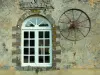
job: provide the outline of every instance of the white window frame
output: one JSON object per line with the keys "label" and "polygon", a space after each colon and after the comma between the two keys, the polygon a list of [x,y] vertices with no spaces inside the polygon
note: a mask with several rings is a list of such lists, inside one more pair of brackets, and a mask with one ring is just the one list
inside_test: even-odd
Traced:
{"label": "white window frame", "polygon": [[[51,28],[52,30],[50,22],[46,19],[44,17],[38,16],[36,17],[32,17],[28,18],[23,22],[21,30],[21,66],[27,66],[40,67],[51,67],[52,65],[52,32]],[[49,49],[50,52],[49,57],[50,55],[50,60],[49,61],[51,62],[47,63],[40,63],[38,62],[39,58],[38,57],[39,53],[38,55],[39,51],[38,53],[39,49],[38,51],[39,47],[39,44],[38,46],[39,41],[38,43],[39,37],[38,39],[39,35],[38,37],[39,31],[44,31],[42,32],[49,31],[50,35],[49,34],[50,38],[49,36],[50,46],[49,47],[50,51]],[[30,32],[30,31],[34,31],[35,35],[35,63],[24,63],[24,33],[25,31]],[[46,21],[48,22],[46,23],[50,26],[46,27],[39,27],[39,25],[37,25],[34,27],[25,27],[25,26],[30,19],[33,19],[31,18],[36,18],[36,22],[37,22],[38,18],[43,19]],[[29,39],[30,39],[30,38],[29,37]]]}

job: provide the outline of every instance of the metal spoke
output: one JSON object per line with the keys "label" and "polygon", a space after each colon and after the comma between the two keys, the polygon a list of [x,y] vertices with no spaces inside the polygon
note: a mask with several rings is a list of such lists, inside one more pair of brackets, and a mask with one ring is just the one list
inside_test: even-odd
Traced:
{"label": "metal spoke", "polygon": [[[83,11],[79,9],[70,9],[66,11],[61,15],[61,16],[59,20],[60,30],[61,33],[63,37],[69,40],[74,41],[75,41],[75,44],[77,40],[78,41],[87,36],[86,34],[90,31],[91,25],[90,21],[91,23],[89,16]],[[86,30],[86,32],[83,31]]]}
{"label": "metal spoke", "polygon": [[65,15],[69,20],[71,23],[71,19],[65,14],[67,13],[64,13]]}
{"label": "metal spoke", "polygon": [[67,28],[67,26],[64,30],[63,28],[61,32],[65,32]]}
{"label": "metal spoke", "polygon": [[91,27],[79,26],[80,27],[86,28],[90,28]]}
{"label": "metal spoke", "polygon": [[66,22],[59,22],[61,23],[65,23],[66,25]]}
{"label": "metal spoke", "polygon": [[61,22],[60,20],[60,23],[69,24],[70,22],[65,23],[67,22]]}
{"label": "metal spoke", "polygon": [[75,37],[75,41],[76,39],[76,29],[74,29]]}
{"label": "metal spoke", "polygon": [[69,28],[68,30],[68,34],[66,38],[68,38],[70,34]]}
{"label": "metal spoke", "polygon": [[75,10],[72,10],[73,20],[74,21],[75,20],[74,17],[74,12],[73,11]]}
{"label": "metal spoke", "polygon": [[78,21],[81,15],[82,15],[82,11],[79,16],[76,21]]}
{"label": "metal spoke", "polygon": [[79,24],[88,20],[87,18],[86,20],[84,20],[78,23]]}
{"label": "metal spoke", "polygon": [[80,29],[77,30],[85,37],[86,36],[82,33]]}
{"label": "metal spoke", "polygon": [[67,28],[68,26],[70,23],[71,22],[65,23],[67,22],[60,22],[58,23],[62,23],[66,24]]}

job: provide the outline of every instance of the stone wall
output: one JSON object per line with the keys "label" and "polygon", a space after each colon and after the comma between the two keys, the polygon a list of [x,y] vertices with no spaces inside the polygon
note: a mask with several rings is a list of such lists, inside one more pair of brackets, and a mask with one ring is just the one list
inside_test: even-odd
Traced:
{"label": "stone wall", "polygon": [[[95,7],[91,7],[89,3],[88,2],[84,2],[76,0],[52,0],[52,4],[54,7],[54,9],[51,14],[54,20],[55,20],[55,23],[58,27],[58,21],[62,13],[67,10],[73,8],[77,8],[82,10],[87,13],[91,20],[91,30],[88,36],[81,40],[76,42],[76,45],[75,42],[67,40],[62,37],[60,39],[60,45],[62,45],[58,48],[62,50],[62,55],[57,57],[61,58],[61,64],[60,62],[57,66],[62,69],[75,68],[100,68],[100,50],[100,38],[99,40],[100,34],[99,35],[100,31],[100,16],[99,12],[100,4],[98,3],[93,6]],[[27,10],[20,10],[19,4],[18,0],[5,0],[7,1],[1,0],[0,3],[0,36],[0,58],[0,63],[4,65],[14,66],[16,64],[13,64],[11,59],[15,57],[12,57],[12,50],[16,50],[12,47],[12,42],[16,40],[12,39],[12,33],[15,33],[13,32],[12,31],[12,27],[17,25],[17,23],[19,19],[23,14],[27,12]]]}

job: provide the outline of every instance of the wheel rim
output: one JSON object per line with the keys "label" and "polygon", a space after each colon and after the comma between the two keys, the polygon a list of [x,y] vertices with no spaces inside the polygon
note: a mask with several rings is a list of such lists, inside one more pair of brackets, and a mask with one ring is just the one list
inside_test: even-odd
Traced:
{"label": "wheel rim", "polygon": [[59,22],[60,31],[61,35],[66,39],[73,41],[77,41],[82,39],[87,36],[90,31],[91,27],[91,22],[89,16],[83,11],[79,9],[70,9],[66,11],[60,16],[59,20],[58,24]]}

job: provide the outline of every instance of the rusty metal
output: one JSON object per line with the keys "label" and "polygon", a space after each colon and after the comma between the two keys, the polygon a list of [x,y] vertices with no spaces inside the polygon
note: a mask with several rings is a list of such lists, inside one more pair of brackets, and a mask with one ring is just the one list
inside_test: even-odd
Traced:
{"label": "rusty metal", "polygon": [[[70,9],[66,11],[61,15],[61,16],[59,20],[59,25],[60,29],[59,29],[62,36],[66,39],[73,41],[77,41],[82,39],[87,36],[90,31],[91,27],[91,22],[89,16],[83,11],[79,9]],[[86,32],[81,32],[84,30]],[[78,37],[82,36],[81,37],[81,38]]]}

